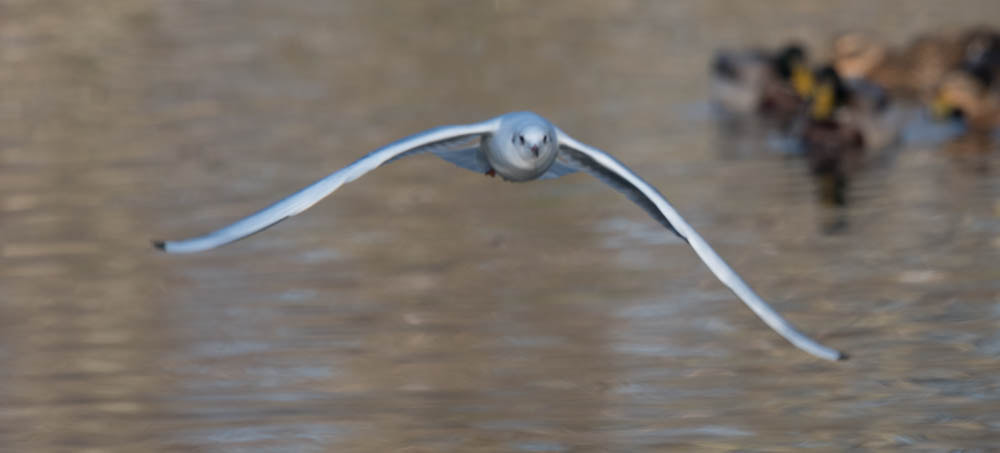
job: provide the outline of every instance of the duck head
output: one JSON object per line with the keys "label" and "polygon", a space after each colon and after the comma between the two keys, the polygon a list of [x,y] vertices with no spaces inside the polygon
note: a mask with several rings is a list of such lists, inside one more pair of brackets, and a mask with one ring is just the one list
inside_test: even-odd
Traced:
{"label": "duck head", "polygon": [[812,98],[810,108],[810,117],[816,120],[832,120],[836,109],[849,103],[849,93],[843,81],[833,66],[824,66],[817,71],[816,78],[816,86],[812,93]]}

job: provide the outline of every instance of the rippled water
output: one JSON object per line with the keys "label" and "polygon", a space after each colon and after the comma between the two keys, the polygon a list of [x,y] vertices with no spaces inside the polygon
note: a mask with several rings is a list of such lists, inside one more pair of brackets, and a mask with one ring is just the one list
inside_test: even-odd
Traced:
{"label": "rippled water", "polygon": [[[967,24],[1000,14],[997,2],[679,2],[473,2],[69,1],[2,0],[0,8],[0,448],[7,451],[592,451],[867,449],[985,450],[1000,443],[1000,264],[1000,158],[974,170],[940,148],[908,147],[858,176],[847,208],[838,211],[817,203],[801,162],[768,152],[735,152],[705,117],[705,66],[713,48],[751,43],[776,44],[792,36],[820,46],[835,32],[854,27],[876,29],[897,42],[926,28]],[[756,319],[679,243],[618,194],[583,175],[529,184],[502,184],[425,156],[394,164],[346,187],[311,211],[251,239],[201,255],[169,256],[152,251],[147,239],[200,234],[269,203],[380,145],[432,125],[478,120],[514,109],[534,109],[579,138],[611,151],[657,186],[760,293],[807,332],[854,355],[848,363],[823,363],[791,347]]]}

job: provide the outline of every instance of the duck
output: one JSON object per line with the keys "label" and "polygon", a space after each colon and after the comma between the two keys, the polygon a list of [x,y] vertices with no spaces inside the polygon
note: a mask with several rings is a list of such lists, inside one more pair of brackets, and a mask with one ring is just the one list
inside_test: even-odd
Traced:
{"label": "duck", "polygon": [[816,178],[820,200],[837,205],[846,205],[846,191],[849,177],[859,168],[865,153],[866,143],[864,131],[859,125],[860,115],[850,111],[853,102],[852,93],[832,65],[820,67],[816,74],[816,83],[800,133],[800,143],[811,173]]}
{"label": "duck", "polygon": [[944,75],[960,63],[962,59],[961,44],[959,39],[948,33],[925,34],[917,37],[913,42],[901,50],[895,50],[889,47],[885,41],[870,33],[858,32],[847,32],[835,38],[832,45],[833,67],[845,80],[864,80],[882,87],[895,98],[919,101],[927,99]]}
{"label": "duck", "polygon": [[846,80],[864,80],[891,90],[895,90],[904,85],[905,72],[902,58],[895,52],[891,50],[885,42],[872,34],[861,32],[849,32],[837,36],[832,42],[832,67]]}
{"label": "duck", "polygon": [[965,133],[960,138],[966,139],[966,143],[975,143],[978,150],[983,151],[990,149],[989,143],[995,139],[1000,131],[1000,91],[994,83],[991,89],[991,82],[996,75],[972,70],[966,67],[951,72],[942,80],[938,87],[930,109],[934,117],[940,120],[954,120],[962,123]]}
{"label": "duck", "polygon": [[810,105],[808,119],[813,123],[820,123],[830,121],[844,126],[849,125],[861,135],[863,147],[868,150],[879,151],[898,144],[901,129],[905,120],[905,109],[898,105],[897,100],[886,89],[879,85],[864,79],[849,79],[842,77],[833,65],[826,65],[816,70],[816,88],[810,96]]}
{"label": "duck", "polygon": [[799,113],[806,98],[813,88],[813,75],[808,65],[808,57],[804,47],[796,43],[789,43],[774,53],[758,49],[742,51],[717,51],[711,66],[711,79],[712,101],[724,115],[739,117],[758,116],[762,118],[774,120],[779,124],[788,124]]}
{"label": "duck", "polygon": [[961,39],[962,55],[962,64],[961,68],[979,79],[989,88],[994,88],[1000,85],[1000,30],[987,26],[979,26],[967,30]]}

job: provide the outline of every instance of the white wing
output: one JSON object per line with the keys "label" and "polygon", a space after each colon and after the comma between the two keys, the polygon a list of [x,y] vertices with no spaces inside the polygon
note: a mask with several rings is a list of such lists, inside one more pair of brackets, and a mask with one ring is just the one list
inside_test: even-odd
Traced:
{"label": "white wing", "polygon": [[658,191],[613,157],[602,151],[577,141],[560,130],[558,134],[561,155],[580,169],[592,174],[622,192],[649,212],[655,218],[688,242],[695,252],[715,275],[727,286],[756,314],[775,331],[800,349],[827,360],[841,360],[848,357],[839,351],[826,347],[799,332],[755,293],[739,276],[679,214]]}
{"label": "white wing", "polygon": [[202,236],[178,241],[153,241],[156,247],[171,253],[189,253],[207,250],[238,240],[263,230],[287,218],[302,212],[333,192],[342,185],[355,179],[394,159],[426,151],[432,151],[452,144],[465,143],[472,139],[494,132],[500,123],[498,118],[475,124],[438,127],[400,140],[372,152],[346,167],[329,175],[268,207],[230,225]]}

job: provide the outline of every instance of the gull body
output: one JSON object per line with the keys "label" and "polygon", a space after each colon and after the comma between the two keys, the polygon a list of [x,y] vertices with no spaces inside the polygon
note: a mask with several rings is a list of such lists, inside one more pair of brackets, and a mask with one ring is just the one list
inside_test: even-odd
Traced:
{"label": "gull body", "polygon": [[434,128],[392,143],[372,152],[350,165],[243,219],[205,235],[178,241],[154,241],[155,247],[170,253],[190,253],[204,251],[247,237],[307,209],[343,185],[389,162],[411,155],[430,152],[460,167],[517,182],[553,178],[580,171],[591,174],[621,192],[649,213],[652,217],[687,243],[721,282],[730,288],[749,308],[778,333],[799,348],[818,357],[830,360],[845,359],[846,355],[818,343],[799,332],[759,297],[680,215],[657,190],[609,154],[576,140],[539,115],[529,112],[512,112],[478,123]]}
{"label": "gull body", "polygon": [[558,155],[557,134],[554,126],[542,117],[530,112],[517,112],[500,117],[498,131],[482,141],[482,151],[492,169],[504,179],[517,182],[531,181],[540,177],[554,164]]}

